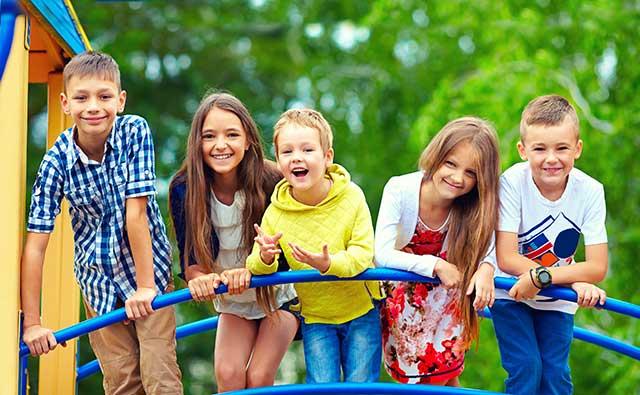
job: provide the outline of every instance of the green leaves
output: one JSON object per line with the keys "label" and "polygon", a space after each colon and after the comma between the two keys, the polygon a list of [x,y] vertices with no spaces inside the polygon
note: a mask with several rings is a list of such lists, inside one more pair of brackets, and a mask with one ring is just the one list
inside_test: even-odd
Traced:
{"label": "green leaves", "polygon": [[[604,285],[610,296],[640,303],[640,295],[632,280],[640,275],[636,262],[639,233],[640,171],[637,162],[640,97],[637,93],[640,71],[637,66],[640,11],[633,1],[613,4],[602,0],[555,2],[510,0],[501,2],[455,0],[444,2],[382,0],[368,1],[209,1],[96,3],[88,0],[77,0],[73,4],[94,48],[111,53],[121,66],[123,86],[128,92],[127,112],[146,116],[154,132],[162,206],[166,208],[166,183],[182,160],[191,117],[201,96],[211,88],[230,91],[243,100],[262,129],[269,153],[272,127],[279,114],[293,105],[311,106],[321,110],[334,128],[336,161],[346,166],[365,192],[375,218],[383,186],[389,177],[416,169],[417,157],[432,136],[451,118],[473,114],[493,121],[500,135],[503,169],[520,160],[515,150],[520,114],[525,104],[535,96],[554,92],[567,96],[578,109],[585,152],[576,165],[606,185],[611,272]],[[638,363],[577,342],[572,351],[576,393],[632,393],[640,379]],[[471,353],[461,382],[467,387],[501,390],[503,377],[490,323],[484,323],[480,351]],[[184,340],[180,344],[180,360],[189,393],[211,393],[212,381],[202,382],[203,359],[211,358],[209,346],[202,347],[202,340]],[[577,324],[597,327],[640,345],[637,323],[618,318],[602,319],[602,313],[578,313]],[[191,306],[178,307],[182,322],[202,318],[206,312]],[[100,391],[82,385],[80,393]],[[30,166],[42,158],[37,155],[29,157]],[[43,109],[45,100],[42,94],[38,104]],[[298,363],[300,381],[304,367]]]}

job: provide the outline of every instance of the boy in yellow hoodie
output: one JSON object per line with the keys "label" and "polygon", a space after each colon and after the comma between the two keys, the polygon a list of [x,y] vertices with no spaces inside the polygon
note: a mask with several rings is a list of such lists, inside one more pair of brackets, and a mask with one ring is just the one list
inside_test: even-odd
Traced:
{"label": "boy in yellow hoodie", "polygon": [[[316,269],[323,274],[341,277],[352,277],[373,266],[373,228],[370,213],[362,190],[350,180],[350,174],[341,166],[333,163],[332,134],[331,127],[319,112],[308,109],[293,109],[283,113],[274,128],[274,143],[278,166],[285,178],[276,185],[271,204],[264,213],[261,226],[255,226],[258,234],[251,254],[247,260],[247,268],[254,274],[269,274],[277,271],[277,258],[280,253],[284,254],[292,270]],[[377,299],[381,298],[379,284],[375,281],[303,283],[295,285],[301,306],[303,340],[308,383],[341,382],[341,369],[345,382],[372,382],[378,380],[381,356],[381,334]]]}

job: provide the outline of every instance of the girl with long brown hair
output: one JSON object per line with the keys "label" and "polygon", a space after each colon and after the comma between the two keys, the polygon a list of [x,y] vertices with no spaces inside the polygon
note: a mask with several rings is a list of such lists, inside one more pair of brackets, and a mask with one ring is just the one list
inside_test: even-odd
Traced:
{"label": "girl with long brown hair", "polygon": [[458,378],[464,367],[464,353],[478,336],[477,310],[493,304],[494,296],[493,276],[496,263],[493,240],[498,214],[499,153],[496,134],[492,126],[484,120],[473,117],[463,117],[450,122],[435,136],[424,150],[419,161],[420,171],[391,178],[385,187],[380,207],[375,234],[375,258],[377,266],[401,269],[429,277],[439,277],[440,285],[417,282],[389,282],[385,284],[387,298],[381,312],[385,369],[399,382],[459,386]]}
{"label": "girl with long brown hair", "polygon": [[[195,301],[213,301],[219,320],[216,336],[214,358],[215,375],[219,392],[255,387],[273,385],[278,367],[298,328],[298,319],[288,308],[296,303],[295,291],[291,285],[248,290],[251,275],[244,265],[256,236],[253,224],[260,222],[276,183],[282,178],[274,163],[264,159],[259,131],[245,106],[234,96],[224,93],[214,93],[204,97],[193,118],[187,145],[186,159],[170,184],[170,209],[180,253],[181,269]],[[228,294],[216,297],[213,292],[222,283],[228,286]]]}

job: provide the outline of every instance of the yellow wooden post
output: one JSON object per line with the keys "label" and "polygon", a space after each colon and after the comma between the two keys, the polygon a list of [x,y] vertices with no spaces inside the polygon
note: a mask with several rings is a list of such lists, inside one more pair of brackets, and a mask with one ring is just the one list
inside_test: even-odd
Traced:
{"label": "yellow wooden post", "polygon": [[[73,269],[74,250],[73,235],[68,209],[68,202],[64,200],[46,251],[43,278],[42,301],[42,321],[44,326],[55,330],[73,325],[78,322],[79,314],[79,289],[75,280]],[[59,347],[53,352],[41,357],[39,373],[39,394],[73,394],[75,390],[75,377],[76,363],[75,354],[77,341],[73,340],[68,343],[66,348]],[[48,122],[47,147],[51,147],[60,133],[72,124],[72,120],[62,112],[59,96],[63,89],[62,72],[51,72],[48,79]]]}
{"label": "yellow wooden post", "polygon": [[18,382],[19,299],[20,258],[22,250],[25,204],[25,183],[27,131],[28,63],[28,51],[25,46],[26,18],[18,15],[15,24],[15,30],[10,54],[3,77],[0,81],[0,153],[0,180],[2,180],[2,192],[0,198],[0,258],[3,268],[0,278],[0,309],[2,316],[0,323],[0,349],[4,356],[0,365],[0,394],[17,394]]}

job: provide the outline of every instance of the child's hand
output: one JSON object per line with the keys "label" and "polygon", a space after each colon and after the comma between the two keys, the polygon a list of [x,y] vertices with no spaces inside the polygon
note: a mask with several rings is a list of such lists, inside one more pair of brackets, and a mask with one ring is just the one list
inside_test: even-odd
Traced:
{"label": "child's hand", "polygon": [[[37,356],[45,354],[54,349],[58,344],[51,329],[42,327],[41,325],[32,325],[32,326],[25,328],[23,334],[23,340],[29,349],[32,356]],[[66,347],[66,343],[62,341],[61,345]]]}
{"label": "child's hand", "polygon": [[199,302],[206,301],[210,301],[214,299],[215,295],[214,290],[217,289],[221,281],[221,279],[219,275],[215,273],[209,273],[194,278],[188,282],[188,287],[191,295],[194,300]]}
{"label": "child's hand", "polygon": [[154,311],[151,305],[151,303],[157,294],[155,288],[145,287],[138,287],[135,293],[125,301],[125,308],[126,314],[129,320],[134,320],[148,316]]}
{"label": "child's hand", "polygon": [[249,270],[245,268],[239,268],[237,269],[231,269],[223,271],[220,276],[220,281],[225,284],[228,288],[229,295],[240,294],[250,287],[251,274]]}
{"label": "child's hand", "polygon": [[471,295],[475,288],[475,296],[473,304],[475,311],[481,310],[488,306],[490,307],[493,305],[495,297],[495,289],[493,277],[494,277],[494,267],[487,263],[481,263],[480,265],[472,277],[466,292],[466,295]]}
{"label": "child's hand", "polygon": [[517,301],[534,299],[541,289],[537,287],[529,270],[520,275],[517,281],[511,289],[510,288],[509,295]]}
{"label": "child's hand", "polygon": [[281,231],[272,236],[266,235],[258,225],[254,223],[254,228],[258,234],[254,239],[258,244],[260,248],[260,256],[263,262],[270,265],[274,262],[275,256],[281,252],[278,244],[279,240],[282,236]]}
{"label": "child's hand", "polygon": [[606,292],[602,289],[592,284],[584,282],[576,282],[571,284],[571,288],[576,292],[577,296],[577,302],[579,306],[584,307],[590,308],[596,306],[597,304],[602,305],[606,302]]}
{"label": "child's hand", "polygon": [[306,250],[294,244],[288,243],[292,250],[292,254],[295,259],[301,263],[305,263],[313,267],[322,273],[326,272],[329,268],[331,263],[331,259],[329,253],[327,244],[324,245],[321,253],[313,253]]}
{"label": "child's hand", "polygon": [[440,258],[439,257],[435,265],[434,270],[442,285],[446,288],[452,288],[457,287],[461,280],[461,275],[459,271],[456,266]]}

